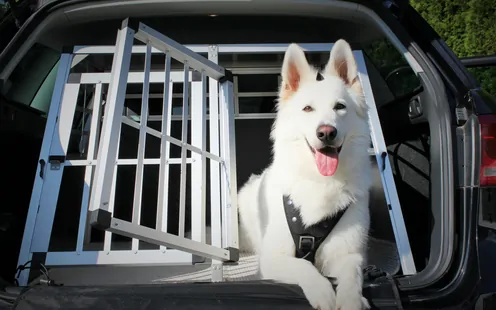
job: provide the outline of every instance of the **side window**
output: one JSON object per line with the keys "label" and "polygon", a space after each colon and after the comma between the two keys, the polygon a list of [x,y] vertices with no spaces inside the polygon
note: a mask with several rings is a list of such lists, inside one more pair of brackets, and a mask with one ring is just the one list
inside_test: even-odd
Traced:
{"label": "side window", "polygon": [[[420,80],[405,59],[387,39],[381,39],[372,42],[372,43],[362,47],[368,61],[378,72],[382,81],[387,87],[394,98],[398,98],[416,91],[420,86]],[[378,83],[377,79],[371,79],[371,83]]]}
{"label": "side window", "polygon": [[60,53],[54,50],[40,44],[35,44],[28,52],[13,71],[9,79],[5,82],[4,94],[5,98],[10,101],[26,105],[38,110],[46,114],[48,110],[55,81]]}

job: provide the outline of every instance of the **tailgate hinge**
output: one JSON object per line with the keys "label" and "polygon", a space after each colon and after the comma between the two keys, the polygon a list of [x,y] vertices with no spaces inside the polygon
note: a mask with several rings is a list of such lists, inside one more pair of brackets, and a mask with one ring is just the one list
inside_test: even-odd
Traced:
{"label": "tailgate hinge", "polygon": [[461,126],[461,125],[465,124],[468,119],[468,111],[466,107],[472,105],[473,103],[473,99],[471,91],[468,91],[464,96],[464,102],[459,102],[455,108],[455,113],[457,124],[457,125]]}
{"label": "tailgate hinge", "polygon": [[382,2],[382,3],[391,13],[397,20],[401,20],[404,14],[405,10],[405,1],[401,0],[402,1],[394,0],[387,0]]}

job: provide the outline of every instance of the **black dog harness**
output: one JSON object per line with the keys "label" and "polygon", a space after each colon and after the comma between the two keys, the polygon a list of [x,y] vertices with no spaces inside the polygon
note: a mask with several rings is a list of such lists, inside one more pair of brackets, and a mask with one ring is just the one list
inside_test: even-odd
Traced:
{"label": "black dog harness", "polygon": [[347,208],[345,208],[333,216],[325,219],[306,228],[303,225],[299,210],[294,206],[292,200],[286,195],[282,197],[287,221],[295,246],[295,258],[302,258],[314,263],[316,251],[339,221],[343,215]]}

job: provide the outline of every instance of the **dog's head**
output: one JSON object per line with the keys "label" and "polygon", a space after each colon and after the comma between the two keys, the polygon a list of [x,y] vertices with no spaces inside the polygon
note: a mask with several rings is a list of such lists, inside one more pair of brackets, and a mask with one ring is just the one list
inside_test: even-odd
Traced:
{"label": "dog's head", "polygon": [[[308,64],[303,50],[297,44],[291,44],[286,51],[282,68],[282,79],[277,106],[278,114],[271,136],[274,141],[274,149],[277,154],[279,148],[285,152],[297,153],[290,157],[298,156],[298,161],[304,161],[309,164],[309,159],[313,158],[312,165],[322,176],[331,176],[336,172],[341,153],[356,138],[369,135],[367,116],[367,110],[357,72],[357,65],[349,44],[343,40],[339,40],[334,45],[330,53],[330,58],[323,71],[319,71]],[[349,149],[346,155],[351,155]]]}

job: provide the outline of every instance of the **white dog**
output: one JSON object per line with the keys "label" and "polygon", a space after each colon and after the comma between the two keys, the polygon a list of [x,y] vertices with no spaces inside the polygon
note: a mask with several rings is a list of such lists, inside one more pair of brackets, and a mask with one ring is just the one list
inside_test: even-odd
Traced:
{"label": "white dog", "polygon": [[[371,177],[370,158],[367,151],[370,146],[370,134],[367,116],[367,110],[357,72],[357,66],[351,48],[345,40],[338,40],[332,49],[329,60],[322,73],[308,64],[303,50],[296,44],[290,45],[286,51],[282,71],[282,80],[277,107],[277,116],[270,135],[273,142],[273,163],[260,175],[252,175],[239,192],[240,236],[241,251],[258,253],[262,278],[299,285],[312,306],[321,310],[359,310],[369,308],[367,300],[362,297],[363,276],[362,271],[366,258],[367,240],[370,219],[368,206]],[[312,228],[315,223],[320,223],[320,228],[334,225],[333,220],[337,223],[329,234],[324,234],[320,244],[312,242],[312,237],[299,241],[300,235],[293,235],[289,228],[295,223],[297,229]],[[334,277],[337,281],[336,293],[326,277]],[[313,247],[316,252],[307,253]]]}

